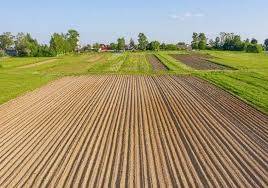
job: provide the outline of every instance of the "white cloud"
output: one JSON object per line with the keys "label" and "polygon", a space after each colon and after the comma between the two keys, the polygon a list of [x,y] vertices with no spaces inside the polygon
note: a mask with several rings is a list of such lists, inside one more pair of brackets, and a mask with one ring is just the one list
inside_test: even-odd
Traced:
{"label": "white cloud", "polygon": [[196,13],[186,12],[186,13],[181,15],[177,14],[173,14],[169,16],[171,19],[179,20],[183,21],[189,18],[193,18],[202,17],[206,16],[202,13]]}

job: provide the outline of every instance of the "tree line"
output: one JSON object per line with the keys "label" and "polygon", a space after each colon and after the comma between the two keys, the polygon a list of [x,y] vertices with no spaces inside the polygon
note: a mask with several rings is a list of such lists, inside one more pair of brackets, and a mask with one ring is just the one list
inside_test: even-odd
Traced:
{"label": "tree line", "polygon": [[[51,36],[50,41],[48,45],[44,44],[39,44],[37,40],[32,37],[29,33],[19,33],[15,36],[8,32],[4,32],[0,37],[0,56],[3,56],[5,52],[11,49],[16,52],[18,56],[33,57],[39,57],[56,56],[80,51],[84,52],[93,50],[98,51],[101,47],[100,43],[96,43],[92,45],[87,45],[80,49],[79,43],[79,39],[80,35],[76,30],[71,29],[66,33],[55,33]],[[214,39],[208,40],[205,33],[193,33],[191,45],[190,47],[193,49],[204,50],[211,49],[218,50],[241,51],[260,53],[264,50],[268,50],[268,39],[266,39],[263,45],[259,44],[256,39],[249,40],[249,39],[242,41],[241,36],[237,35],[233,33],[228,33],[222,32]],[[130,50],[137,51],[135,50],[144,51],[148,50],[152,51],[167,50],[165,51],[180,50],[186,50],[190,48],[186,43],[182,42],[175,44],[171,44],[161,43],[158,41],[149,41],[147,36],[143,33],[139,33],[137,42],[137,45],[132,38],[127,45],[124,37],[118,38],[117,42],[112,43],[108,45],[109,49],[113,51],[121,51]]]}
{"label": "tree line", "polygon": [[[108,45],[110,50],[115,51],[123,51],[128,50],[137,51],[135,50],[144,51],[148,50],[152,51],[167,50],[173,51],[171,50],[186,50],[187,46],[185,43],[181,42],[180,42],[176,44],[171,44],[161,43],[158,41],[149,41],[147,36],[143,33],[139,33],[137,42],[139,42],[136,45],[135,41],[131,38],[128,44],[127,43],[124,37],[122,37],[118,38],[116,42],[113,42]],[[96,43],[91,46],[92,45],[87,45],[82,48],[82,51],[98,50],[101,47],[99,43]]]}
{"label": "tree line", "polygon": [[23,57],[44,57],[55,56],[68,53],[74,52],[78,50],[79,34],[76,30],[75,30],[70,29],[67,33],[54,33],[51,37],[49,45],[39,44],[37,40],[32,37],[29,33],[19,33],[15,36],[11,34],[13,33],[8,32],[4,32],[0,37],[0,51],[3,53],[11,50],[16,51],[17,55]]}
{"label": "tree line", "polygon": [[192,49],[205,50],[217,50],[238,51],[244,51],[250,53],[260,53],[264,50],[268,50],[268,39],[265,40],[263,46],[262,44],[258,44],[258,41],[254,38],[250,40],[249,39],[243,40],[245,41],[242,40],[240,35],[235,35],[237,34],[231,33],[222,32],[214,39],[210,39],[209,41],[204,33],[193,33],[191,45]]}

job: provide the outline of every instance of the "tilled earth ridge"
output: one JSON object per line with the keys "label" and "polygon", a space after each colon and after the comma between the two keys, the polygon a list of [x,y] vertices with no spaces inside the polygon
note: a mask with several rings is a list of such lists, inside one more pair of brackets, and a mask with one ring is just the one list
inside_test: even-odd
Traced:
{"label": "tilled earth ridge", "polygon": [[113,186],[132,187],[172,187],[268,187],[268,136],[268,117],[235,97],[198,78],[190,77],[162,76],[158,77],[134,76],[83,76],[81,77],[70,77],[61,79],[0,106],[0,187],[109,187]]}
{"label": "tilled earth ridge", "polygon": [[169,56],[171,56],[175,59],[195,69],[200,70],[225,70],[225,69],[229,70],[233,70],[232,68],[218,64],[215,63],[205,58],[206,56],[195,55],[191,55],[185,54],[187,55],[177,54],[172,54]]}
{"label": "tilled earth ridge", "polygon": [[150,62],[152,66],[154,71],[166,71],[167,69],[167,68],[155,55],[151,54],[146,56],[148,57],[147,58],[149,62]]}

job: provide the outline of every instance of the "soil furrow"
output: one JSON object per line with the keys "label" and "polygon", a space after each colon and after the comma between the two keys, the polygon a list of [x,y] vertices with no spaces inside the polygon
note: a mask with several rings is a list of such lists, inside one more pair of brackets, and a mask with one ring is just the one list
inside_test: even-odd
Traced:
{"label": "soil furrow", "polygon": [[262,113],[235,97],[211,84],[198,78],[187,76],[178,77],[174,76],[97,75],[93,76],[69,77],[58,80],[0,106],[0,187],[7,187],[268,187],[268,148],[267,129],[268,116]]}

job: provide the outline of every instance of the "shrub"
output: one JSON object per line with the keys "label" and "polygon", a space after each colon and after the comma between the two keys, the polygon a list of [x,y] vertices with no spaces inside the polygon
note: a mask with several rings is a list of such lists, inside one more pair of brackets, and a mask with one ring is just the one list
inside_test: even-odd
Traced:
{"label": "shrub", "polygon": [[170,50],[171,51],[178,50],[177,45],[173,44],[167,44],[165,48],[167,48],[164,50]]}
{"label": "shrub", "polygon": [[0,50],[0,57],[4,57],[6,55],[4,51],[2,50]]}
{"label": "shrub", "polygon": [[249,44],[246,48],[246,52],[249,53],[261,53],[263,51],[263,47],[261,45],[257,44]]}

